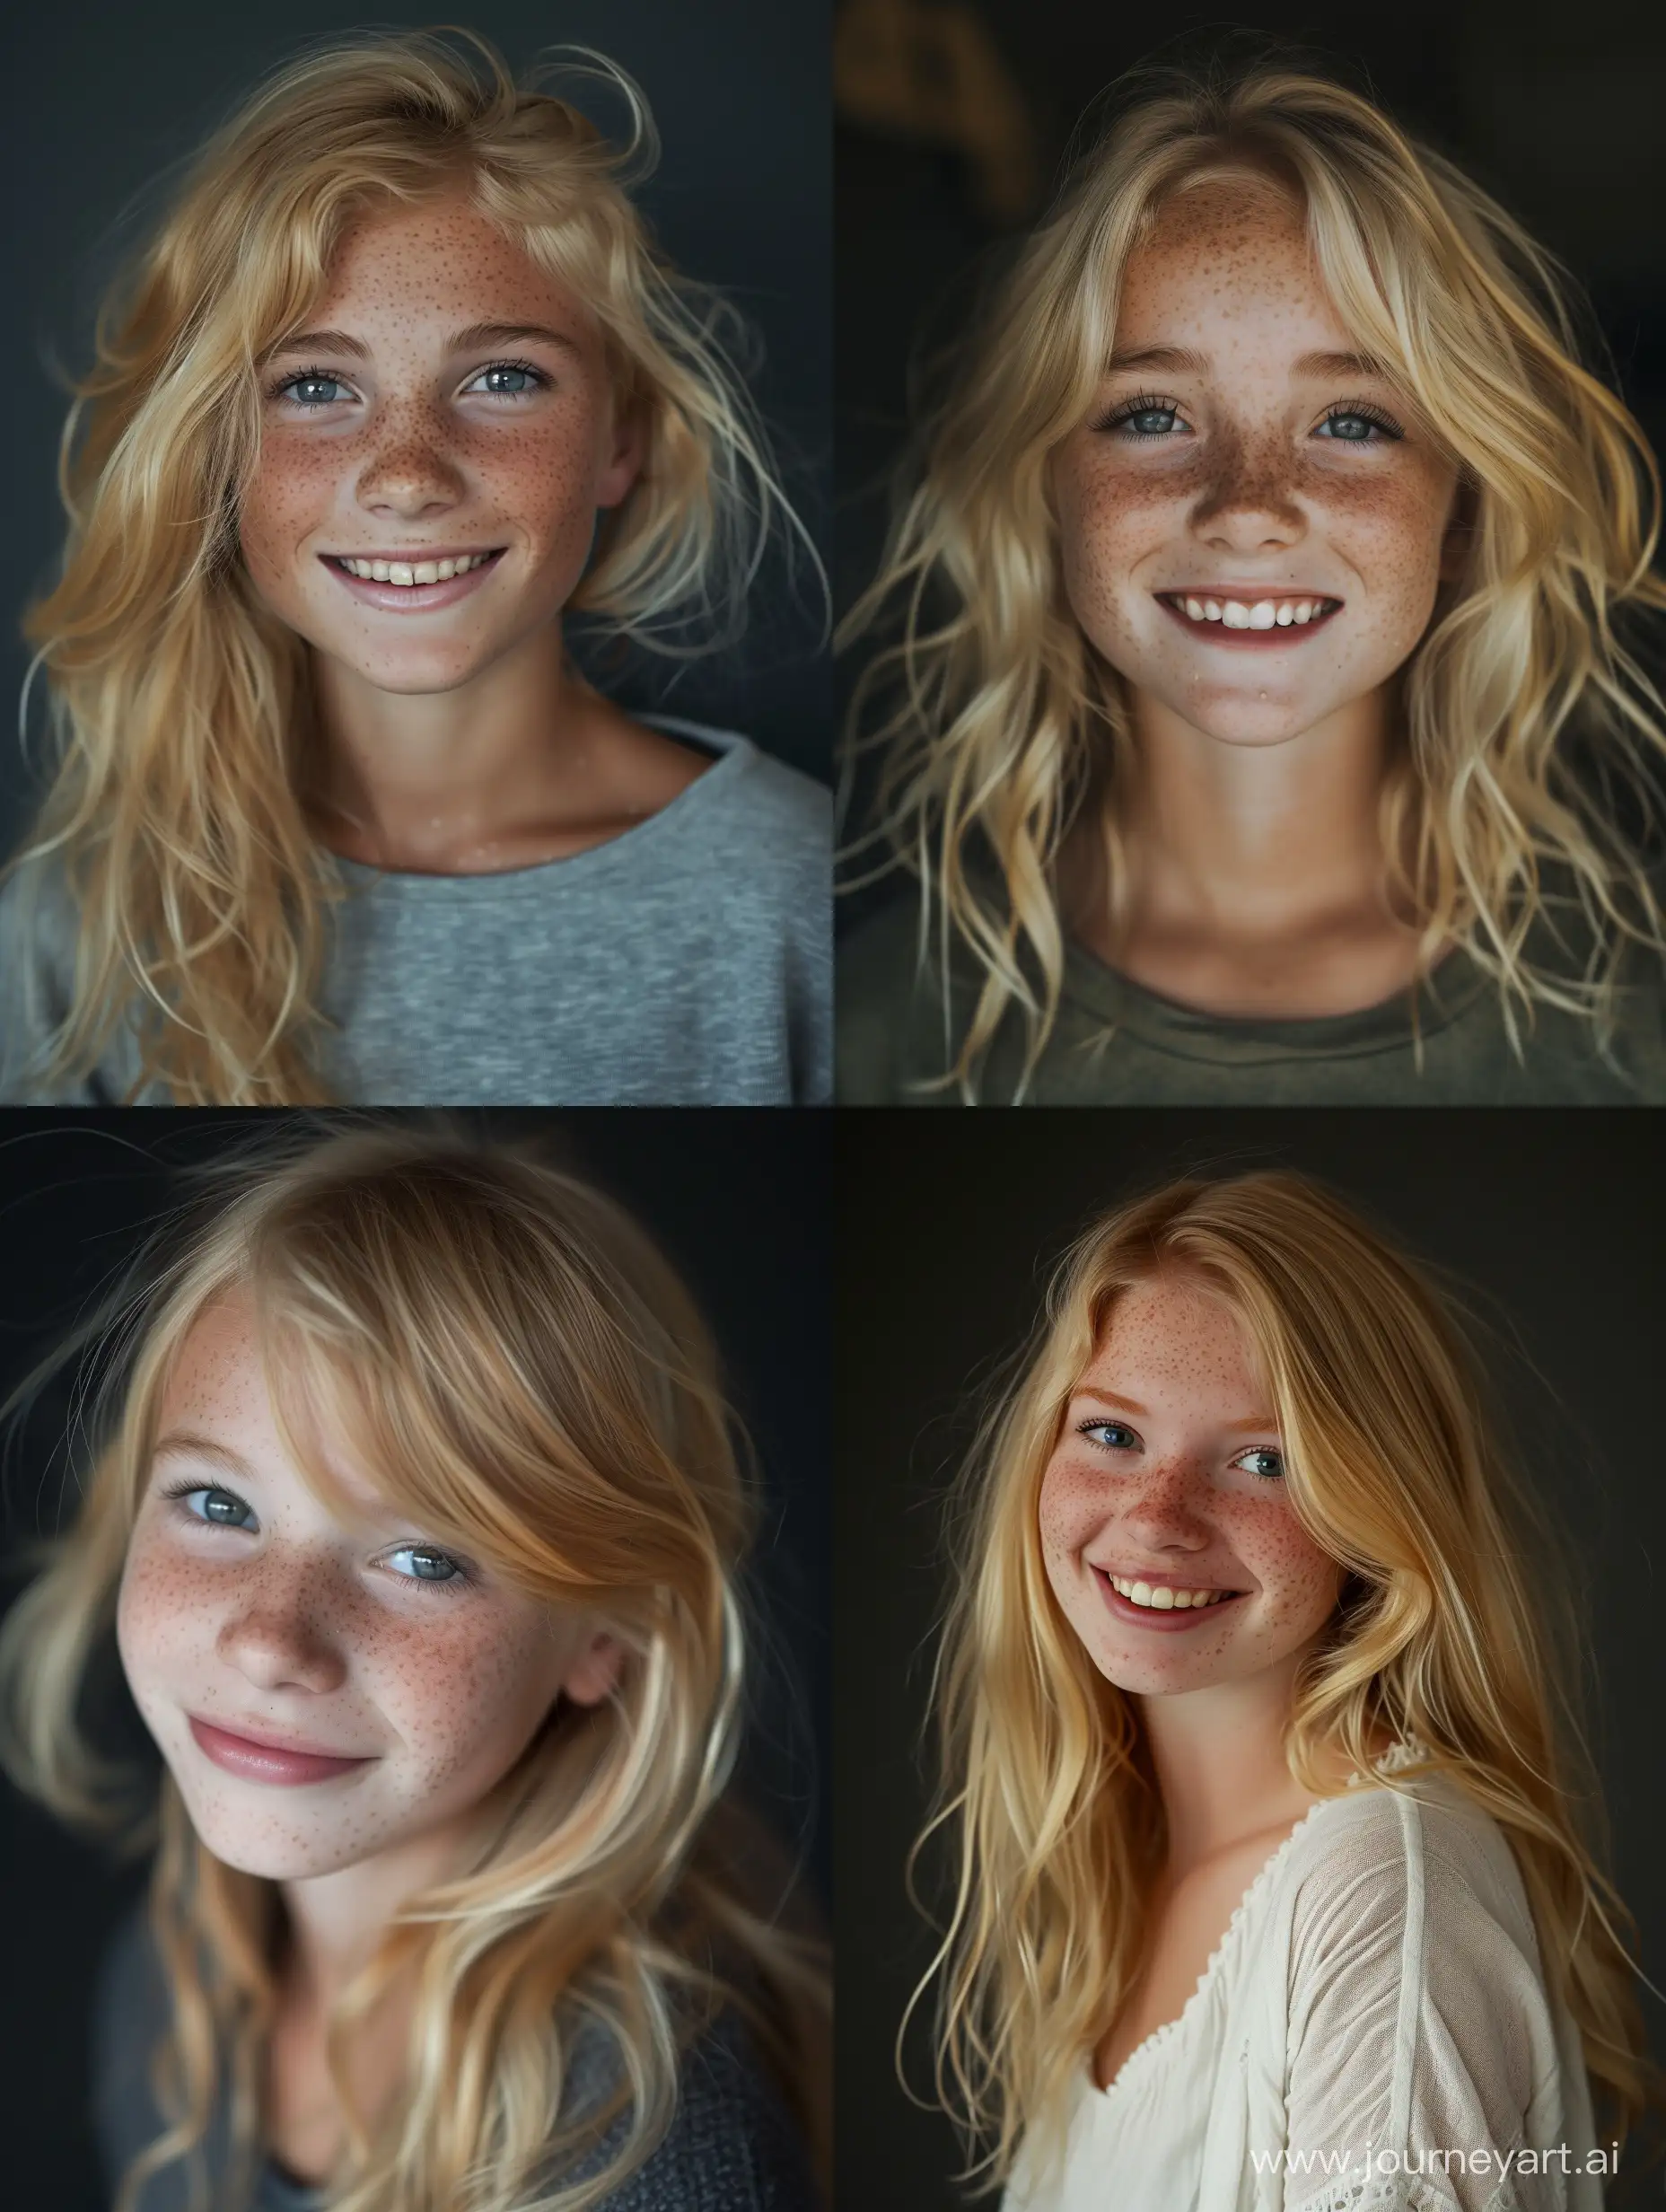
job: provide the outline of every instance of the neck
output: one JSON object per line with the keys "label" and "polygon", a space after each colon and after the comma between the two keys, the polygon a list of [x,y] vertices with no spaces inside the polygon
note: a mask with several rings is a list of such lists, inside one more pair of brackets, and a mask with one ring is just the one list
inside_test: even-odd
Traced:
{"label": "neck", "polygon": [[1118,812],[1130,862],[1130,909],[1149,926],[1222,928],[1238,938],[1292,938],[1336,913],[1385,906],[1386,869],[1378,819],[1390,734],[1386,702],[1379,692],[1289,739],[1263,746],[1226,743],[1203,733],[1158,701],[1136,698],[1134,718],[1135,771]]}
{"label": "neck", "polygon": [[1298,1652],[1250,1677],[1173,1695],[1141,1697],[1139,1702],[1167,1818],[1170,1874],[1177,1881],[1193,1868],[1287,1819],[1292,1825],[1312,1801],[1291,1776],[1284,1747],[1294,1681],[1302,1653]]}
{"label": "neck", "polygon": [[373,865],[443,873],[513,864],[514,848],[529,833],[583,811],[594,777],[596,724],[609,711],[565,660],[559,624],[550,623],[456,689],[410,693],[385,691],[337,662],[315,655],[318,704],[324,744],[311,809],[320,835],[331,849]]}
{"label": "neck", "polygon": [[285,1966],[293,1988],[310,2008],[325,2013],[375,1952],[400,1908],[418,1892],[446,1879],[458,1865],[464,1836],[454,1828],[436,1831],[336,1872],[281,1883],[290,1938]]}

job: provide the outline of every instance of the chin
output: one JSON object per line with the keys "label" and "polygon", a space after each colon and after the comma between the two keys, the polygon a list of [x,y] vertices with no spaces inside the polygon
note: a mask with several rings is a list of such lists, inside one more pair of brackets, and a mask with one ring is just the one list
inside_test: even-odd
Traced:
{"label": "chin", "polygon": [[198,1820],[193,1811],[192,1824],[203,1847],[219,1862],[244,1874],[276,1882],[303,1880],[336,1873],[358,1862],[364,1855],[361,1848],[341,1838],[305,1838],[293,1834],[274,1834],[268,1825],[220,1816]]}

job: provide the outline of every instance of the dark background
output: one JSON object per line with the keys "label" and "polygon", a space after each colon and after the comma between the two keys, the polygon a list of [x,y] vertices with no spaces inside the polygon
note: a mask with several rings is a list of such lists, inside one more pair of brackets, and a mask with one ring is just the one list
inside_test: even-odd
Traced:
{"label": "dark background", "polygon": [[[830,1413],[829,1120],[814,1113],[483,1110],[454,1118],[489,1135],[552,1134],[564,1164],[590,1177],[630,1208],[655,1237],[700,1302],[723,1355],[732,1396],[758,1453],[767,1492],[752,1580],[768,1646],[759,1675],[749,1774],[783,1836],[805,1851],[814,1887],[829,1895],[829,1841],[817,1778],[826,1772],[830,1678],[828,1461]],[[0,1778],[0,1895],[8,1900],[0,2007],[0,2131],[6,2146],[6,2201],[63,2212],[91,2212],[102,2202],[85,2112],[90,1990],[109,1933],[142,1889],[145,1872],[75,1838]],[[180,1193],[171,1171],[212,1156],[265,1114],[137,1109],[73,1115],[13,1110],[0,1116],[0,1400],[66,1335]],[[60,1460],[48,1463],[66,1427],[67,1381],[44,1395],[35,1416],[8,1435],[2,1468],[4,1602],[16,1594],[18,1546],[56,1527],[64,1506]]]}
{"label": "dark background", "polygon": [[[0,853],[13,848],[25,824],[29,787],[18,742],[18,705],[29,657],[17,627],[24,603],[50,585],[63,540],[55,455],[68,402],[61,374],[88,366],[95,303],[120,255],[162,204],[160,173],[195,148],[267,71],[309,40],[354,30],[462,25],[490,39],[517,75],[547,46],[586,43],[624,66],[644,89],[662,139],[662,165],[638,198],[662,245],[684,273],[723,289],[761,333],[765,360],[753,386],[775,439],[790,496],[828,559],[831,356],[829,0],[568,0],[548,9],[485,0],[460,10],[379,7],[362,16],[319,0],[294,0],[267,11],[181,0],[83,0],[77,6],[8,9],[0,49],[8,221],[0,254],[13,355],[3,434],[8,523],[0,554],[0,602],[6,610],[0,682]],[[621,678],[598,677],[623,702],[739,729],[790,762],[827,779],[832,721],[819,585],[803,557],[791,593],[776,561],[756,585],[750,633],[740,648],[694,664],[672,685],[644,657]],[[621,113],[584,91],[579,101],[609,136],[624,127]],[[40,676],[30,697],[29,730],[38,757],[44,728]]]}
{"label": "dark background", "polygon": [[[1521,1454],[1571,1542],[1574,1569],[1595,1594],[1587,1617],[1597,1679],[1587,1712],[1613,1837],[1612,1876],[1639,1926],[1642,1971],[1666,1990],[1666,1763],[1661,1759],[1662,1610],[1666,1594],[1666,1499],[1662,1472],[1661,1319],[1666,1286],[1666,1191],[1661,1115],[1639,1110],[1064,1111],[941,1116],[871,1110],[840,1115],[836,1133],[837,1357],[834,1558],[840,1647],[832,1767],[839,1953],[838,2110],[862,2120],[840,2129],[839,2202],[882,2212],[932,2212],[969,2201],[950,2181],[962,2162],[948,2122],[905,2100],[892,2064],[900,2014],[934,1948],[905,1894],[903,1871],[935,1774],[920,1751],[928,1672],[943,1591],[939,1548],[941,1497],[971,1441],[977,1388],[1030,1330],[1050,1264],[1073,1235],[1106,1207],[1188,1171],[1285,1165],[1320,1175],[1423,1260],[1462,1277],[1497,1342],[1487,1361]],[[1633,2146],[1610,2203],[1658,2203],[1659,2169],[1635,2185]],[[1666,2057],[1666,2002],[1639,1990],[1657,2059]],[[928,2040],[911,2037],[908,2075],[918,2094],[930,2085]]]}
{"label": "dark background", "polygon": [[[1666,443],[1666,242],[1657,215],[1666,198],[1666,12],[1653,0],[1405,0],[1392,8],[1318,9],[1308,0],[1267,0],[1235,10],[1189,0],[1159,9],[1082,6],[1080,0],[838,0],[835,10],[836,599],[842,613],[877,571],[888,513],[887,482],[909,425],[909,356],[946,347],[968,318],[984,268],[1038,217],[1064,176],[1067,142],[1090,103],[1136,64],[1199,64],[1222,50],[1250,58],[1274,45],[1375,99],[1411,134],[1458,162],[1560,258],[1589,294],[1621,390],[1659,453]],[[854,678],[873,647],[870,636],[840,657],[837,683],[842,715]],[[908,53],[912,60],[875,65],[880,49]],[[842,917],[852,921],[869,901],[851,900]]]}

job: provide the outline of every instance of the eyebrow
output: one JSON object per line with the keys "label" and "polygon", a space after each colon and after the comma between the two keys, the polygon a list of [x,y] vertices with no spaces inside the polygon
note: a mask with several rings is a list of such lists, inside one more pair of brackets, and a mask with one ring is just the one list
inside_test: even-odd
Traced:
{"label": "eyebrow", "polygon": [[[578,356],[582,350],[574,339],[545,325],[483,321],[455,332],[446,342],[446,352],[452,355],[505,345],[544,343]],[[342,330],[321,329],[296,333],[277,342],[259,357],[261,364],[282,356],[309,352],[369,360],[373,350],[362,340]]]}
{"label": "eyebrow", "polygon": [[[1093,1386],[1083,1385],[1073,1395],[1079,1399],[1091,1399],[1140,1418],[1149,1418],[1150,1409],[1137,1401]],[[1227,1434],[1276,1433],[1278,1424],[1269,1414],[1223,1423],[1222,1429]]]}
{"label": "eyebrow", "polygon": [[226,1469],[246,1480],[258,1479],[251,1464],[232,1448],[213,1439],[192,1432],[173,1431],[159,1440],[153,1453],[153,1461],[167,1457],[188,1457],[206,1460]]}
{"label": "eyebrow", "polygon": [[[1207,357],[1191,349],[1160,346],[1113,352],[1105,364],[1105,374],[1114,375],[1144,369],[1164,369],[1179,373],[1206,374],[1210,365]],[[1321,378],[1353,375],[1385,378],[1388,373],[1380,363],[1368,355],[1346,351],[1314,351],[1300,356],[1293,364],[1293,373],[1301,377]]]}

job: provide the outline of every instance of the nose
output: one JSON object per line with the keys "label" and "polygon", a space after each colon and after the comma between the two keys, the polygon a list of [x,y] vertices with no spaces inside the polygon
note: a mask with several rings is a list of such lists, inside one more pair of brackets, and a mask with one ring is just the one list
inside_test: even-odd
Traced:
{"label": "nose", "polygon": [[266,1567],[224,1623],[216,1639],[216,1655],[262,1692],[292,1687],[320,1694],[340,1687],[346,1671],[338,1638],[333,1634],[316,1586],[297,1564],[294,1567]]}
{"label": "nose", "polygon": [[445,511],[457,503],[462,488],[459,472],[446,456],[441,441],[429,428],[408,426],[406,432],[383,443],[361,471],[357,487],[357,503],[372,513],[416,519]]}
{"label": "nose", "polygon": [[1119,1523],[1138,1548],[1149,1553],[1171,1552],[1182,1555],[1207,1548],[1212,1533],[1198,1506],[1208,1479],[1206,1468],[1181,1453],[1175,1453],[1145,1467],[1125,1497]]}
{"label": "nose", "polygon": [[1218,462],[1193,510],[1191,527],[1203,542],[1217,552],[1247,554],[1283,549],[1299,541],[1305,533],[1306,520],[1293,487],[1293,461],[1282,435],[1251,438],[1228,435],[1217,445]]}

